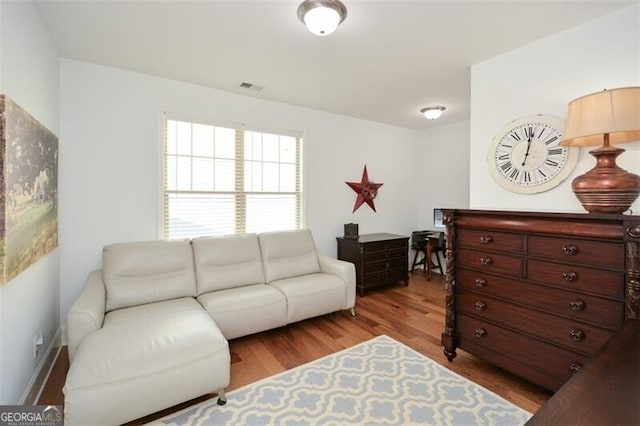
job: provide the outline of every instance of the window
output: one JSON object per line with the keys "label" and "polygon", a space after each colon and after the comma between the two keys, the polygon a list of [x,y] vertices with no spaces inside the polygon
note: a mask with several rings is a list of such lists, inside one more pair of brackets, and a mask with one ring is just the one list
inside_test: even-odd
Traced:
{"label": "window", "polygon": [[200,236],[296,229],[302,228],[302,137],[298,134],[283,132],[273,133],[247,129],[242,126],[222,126],[177,120],[165,117],[165,128],[163,212],[163,238],[190,238]]}

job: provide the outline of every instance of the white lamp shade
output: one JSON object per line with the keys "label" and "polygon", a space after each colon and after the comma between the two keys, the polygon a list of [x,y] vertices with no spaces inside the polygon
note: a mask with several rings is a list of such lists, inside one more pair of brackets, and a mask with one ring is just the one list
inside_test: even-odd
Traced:
{"label": "white lamp shade", "polygon": [[320,36],[325,36],[334,32],[337,28],[340,22],[341,18],[337,11],[328,7],[324,7],[316,7],[308,11],[304,16],[304,21],[309,31],[314,34]]}
{"label": "white lamp shade", "polygon": [[578,146],[601,145],[603,141],[603,134],[610,134],[610,144],[640,141],[640,87],[624,87],[596,92],[576,99],[569,103],[568,115],[563,140],[560,144],[564,146]]}

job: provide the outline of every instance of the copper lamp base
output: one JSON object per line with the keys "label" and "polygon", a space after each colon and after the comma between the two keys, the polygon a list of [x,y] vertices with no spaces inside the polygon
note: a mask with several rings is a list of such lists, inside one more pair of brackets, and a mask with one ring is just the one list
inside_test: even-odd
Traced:
{"label": "copper lamp base", "polygon": [[589,152],[595,157],[597,162],[595,167],[586,173],[574,179],[572,183],[572,189],[586,210],[590,213],[622,213],[629,209],[640,193],[640,177],[617,166],[614,159],[626,150],[606,144]]}

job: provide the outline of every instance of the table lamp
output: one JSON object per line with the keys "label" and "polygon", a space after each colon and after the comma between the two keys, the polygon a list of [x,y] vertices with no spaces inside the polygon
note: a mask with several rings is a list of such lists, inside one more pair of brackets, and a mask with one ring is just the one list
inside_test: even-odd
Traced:
{"label": "table lamp", "polygon": [[640,87],[625,87],[602,91],[583,96],[570,102],[568,108],[568,116],[563,138],[560,144],[564,146],[581,146],[602,145],[590,152],[597,160],[594,168],[573,180],[572,189],[588,213],[621,213],[628,210],[640,193],[640,177],[617,166],[616,158],[626,150],[610,144],[640,141]]}

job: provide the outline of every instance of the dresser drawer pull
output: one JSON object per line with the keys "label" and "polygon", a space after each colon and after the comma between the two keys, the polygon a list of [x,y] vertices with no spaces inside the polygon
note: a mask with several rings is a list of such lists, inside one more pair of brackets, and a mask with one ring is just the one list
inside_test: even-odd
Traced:
{"label": "dresser drawer pull", "polygon": [[486,310],[487,306],[485,302],[479,301],[478,300],[475,304],[475,309],[479,311],[481,311]]}
{"label": "dresser drawer pull", "polygon": [[481,236],[480,239],[480,243],[485,245],[490,243],[494,240],[493,239],[491,236]]}
{"label": "dresser drawer pull", "polygon": [[488,257],[481,257],[480,259],[480,263],[483,265],[487,266],[492,264],[492,258]]}
{"label": "dresser drawer pull", "polygon": [[577,329],[573,329],[569,334],[570,338],[575,342],[579,342],[583,341],[585,337],[585,333],[581,330]]}
{"label": "dresser drawer pull", "polygon": [[568,256],[576,255],[578,252],[578,248],[574,245],[571,245],[567,246],[563,246],[563,248],[562,249],[564,254]]}
{"label": "dresser drawer pull", "polygon": [[571,363],[569,367],[571,374],[575,374],[581,370],[582,369],[582,365],[578,363]]}
{"label": "dresser drawer pull", "polygon": [[486,280],[482,278],[479,277],[475,279],[475,286],[479,288],[481,288],[485,286],[486,284]]}
{"label": "dresser drawer pull", "polygon": [[577,311],[575,312],[583,311],[585,308],[585,302],[581,300],[577,299],[579,300],[573,300],[569,302],[570,307],[572,311]]}
{"label": "dresser drawer pull", "polygon": [[485,329],[481,328],[477,328],[476,330],[475,328],[475,336],[479,338],[480,338],[484,337],[487,333]]}
{"label": "dresser drawer pull", "polygon": [[577,278],[577,274],[574,272],[564,272],[563,271],[562,276],[565,281],[572,282],[576,280]]}
{"label": "dresser drawer pull", "polygon": [[632,226],[627,229],[627,233],[630,237],[635,238],[640,238],[640,226]]}

